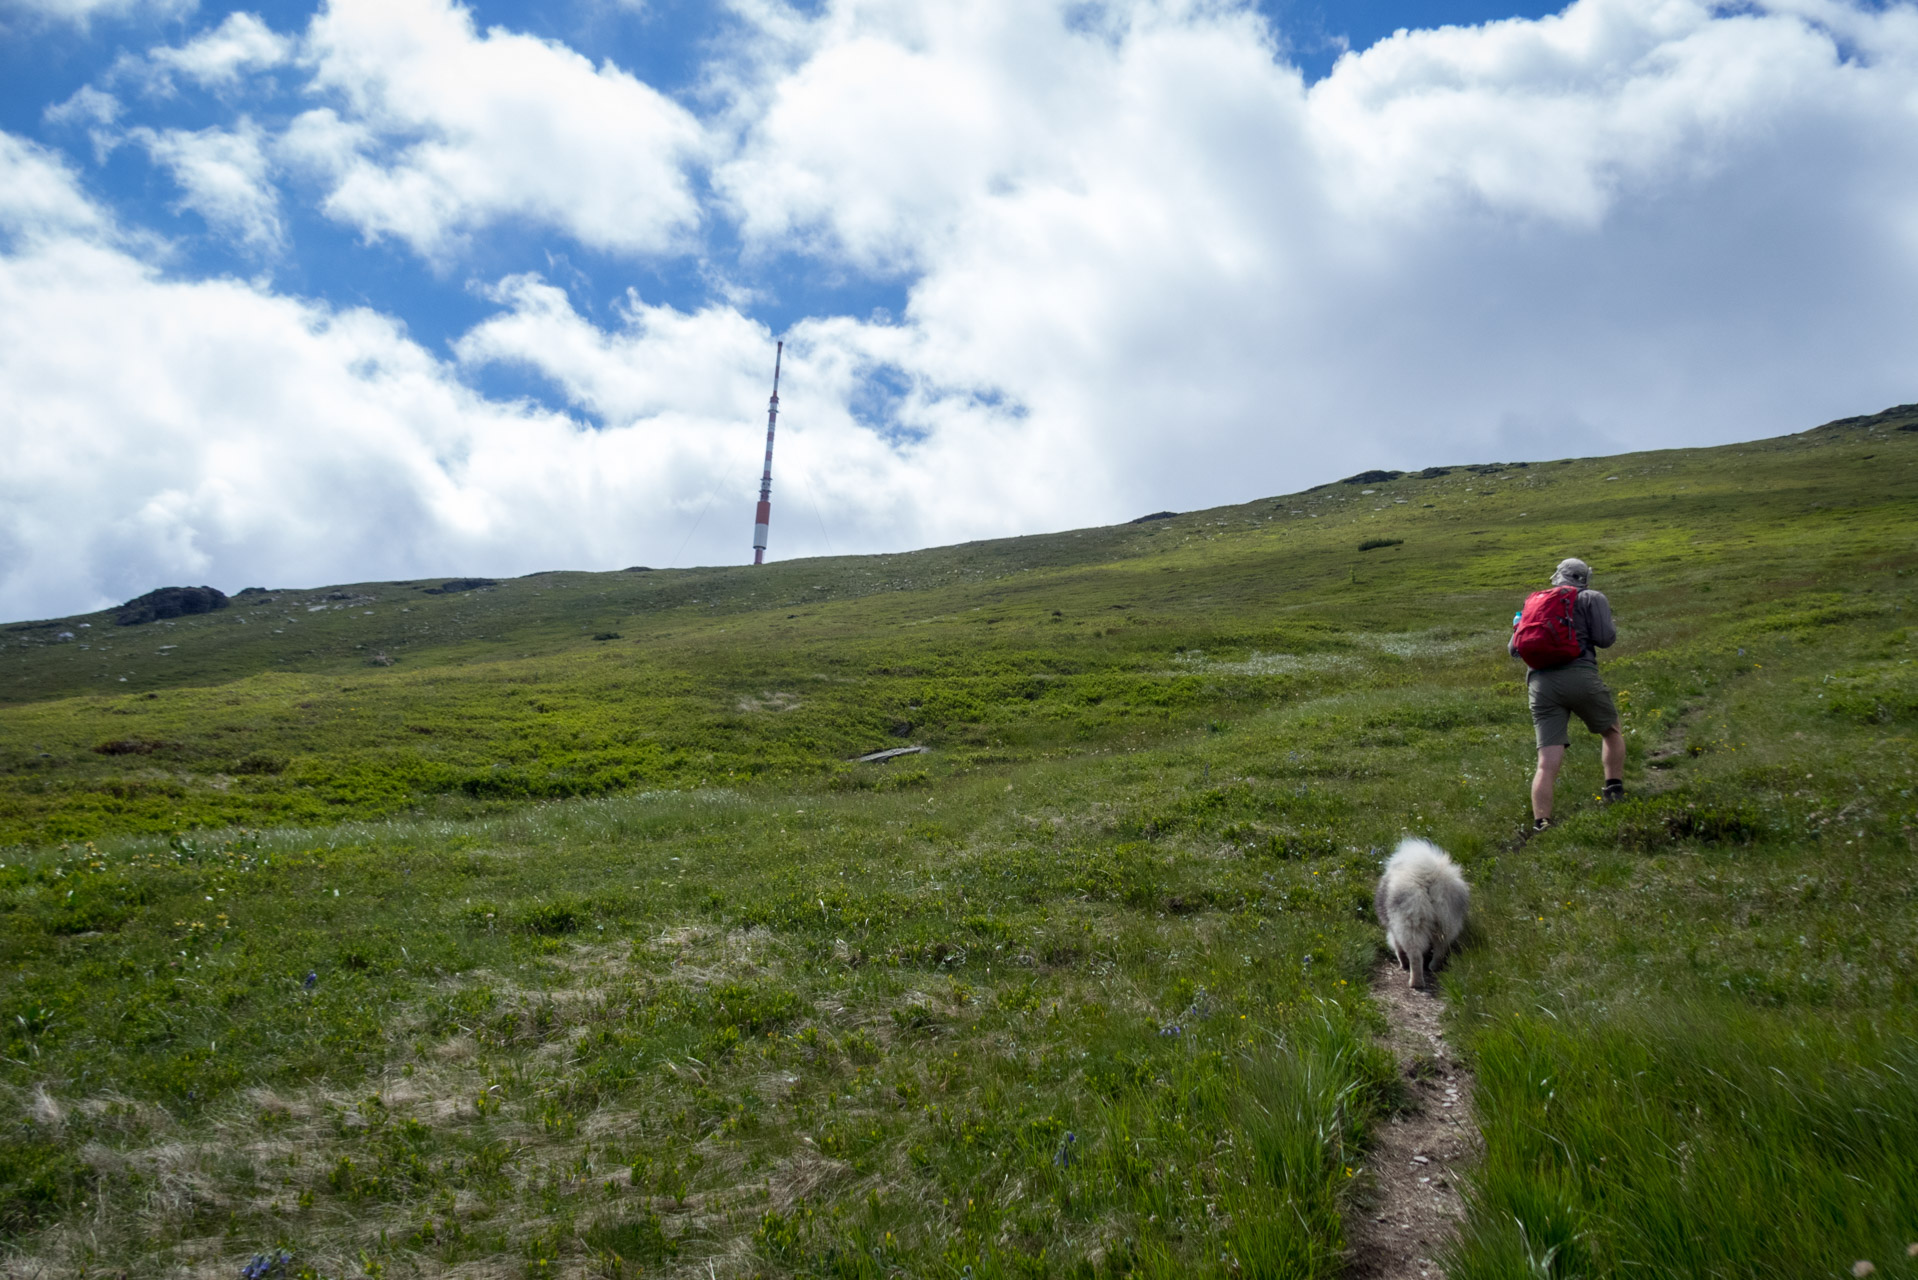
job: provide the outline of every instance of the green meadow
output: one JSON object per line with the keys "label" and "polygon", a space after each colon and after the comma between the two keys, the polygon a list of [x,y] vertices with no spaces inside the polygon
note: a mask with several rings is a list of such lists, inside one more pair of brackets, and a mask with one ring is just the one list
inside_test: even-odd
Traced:
{"label": "green meadow", "polygon": [[[1474,883],[1474,925],[1443,979],[1486,1141],[1447,1273],[1459,1277],[1707,1277],[1918,1276],[1918,798],[1918,406],[1757,443],[1612,457],[1463,465],[1127,525],[889,555],[739,567],[250,589],[219,613],[123,627],[109,613],[0,627],[0,1275],[229,1277],[262,1254],[286,1276],[1337,1277],[1351,1216],[1374,1211],[1368,1135],[1407,1100],[1367,989],[1383,943],[1369,907],[1380,861],[1409,832],[1443,844]],[[1507,627],[1518,602],[1570,554],[1590,559],[1620,623],[1603,669],[1626,715],[1628,800],[1601,807],[1596,741],[1576,728],[1553,831],[1525,839],[1533,740]],[[908,744],[928,749],[879,764],[854,757]]]}

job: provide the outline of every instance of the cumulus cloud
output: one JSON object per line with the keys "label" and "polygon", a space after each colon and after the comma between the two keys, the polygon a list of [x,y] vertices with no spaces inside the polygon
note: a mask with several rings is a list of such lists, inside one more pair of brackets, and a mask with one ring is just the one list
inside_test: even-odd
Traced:
{"label": "cumulus cloud", "polygon": [[1035,435],[1078,441],[1107,466],[1111,484],[1081,489],[1064,519],[1116,518],[1146,507],[1248,497],[1361,466],[1436,462],[1516,446],[1547,455],[1765,434],[1912,394],[1902,355],[1918,331],[1900,297],[1914,279],[1914,10],[1779,5],[1729,11],[1685,0],[1581,0],[1553,18],[1397,34],[1306,87],[1247,10],[1149,1],[1110,8],[1090,30],[1073,10],[839,0],[809,20],[768,21],[741,147],[715,173],[750,241],[769,251],[802,235],[822,254],[909,273],[914,359],[934,378],[993,385],[1028,410]]}
{"label": "cumulus cloud", "polygon": [[30,245],[56,236],[83,234],[97,237],[107,234],[111,224],[79,189],[77,176],[60,156],[27,140],[0,131],[0,227],[18,247],[23,242]]}
{"label": "cumulus cloud", "polygon": [[209,225],[261,252],[279,247],[283,239],[278,193],[272,182],[261,129],[243,116],[234,129],[209,128],[202,131],[134,129],[127,135],[145,148],[153,160],[168,170],[182,189],[180,207],[199,213]]}
{"label": "cumulus cloud", "polygon": [[[797,324],[787,333],[775,499],[785,554],[955,540],[1045,521],[1067,485],[1103,483],[1102,467],[1068,432],[1034,432],[1021,407],[1006,403],[993,388],[943,380],[931,372],[919,335],[904,327],[822,317]],[[726,306],[688,314],[630,299],[619,326],[605,331],[578,315],[563,292],[535,276],[504,280],[491,296],[508,309],[477,326],[455,344],[456,355],[469,366],[505,362],[538,372],[559,387],[568,400],[608,425],[627,425],[649,437],[711,440],[705,463],[714,481],[695,481],[681,492],[702,502],[715,481],[729,485],[737,503],[750,494],[763,439],[750,424],[763,419],[770,375],[770,335]]]}
{"label": "cumulus cloud", "polygon": [[764,354],[767,332],[729,307],[713,307],[691,315],[663,306],[650,306],[629,294],[620,331],[605,332],[576,313],[564,291],[533,274],[510,277],[485,292],[487,297],[507,309],[478,325],[455,342],[454,351],[467,364],[507,363],[537,370],[561,387],[570,401],[604,424],[623,425],[675,414],[717,422],[752,418],[756,406],[749,388]]}
{"label": "cumulus cloud", "polygon": [[230,14],[219,26],[180,46],[159,47],[148,51],[147,62],[158,71],[182,75],[204,88],[227,88],[237,84],[246,73],[277,67],[289,59],[292,42],[268,28],[258,16],[241,11]]}
{"label": "cumulus cloud", "polygon": [[303,43],[313,90],[336,100],[303,116],[292,129],[287,152],[326,182],[325,212],[373,237],[394,236],[428,257],[445,260],[466,233],[509,219],[559,231],[592,248],[625,253],[658,252],[682,245],[701,219],[687,170],[700,156],[705,135],[690,112],[611,63],[598,67],[563,45],[496,28],[479,35],[468,11],[445,0],[334,0],[314,20]]}
{"label": "cumulus cloud", "polygon": [[[0,257],[0,446],[10,460],[0,484],[0,599],[11,616],[52,614],[127,598],[163,581],[205,580],[228,586],[424,575],[744,559],[773,336],[725,306],[686,313],[632,299],[610,330],[584,320],[558,288],[534,276],[509,277],[491,290],[500,310],[455,345],[459,365],[517,364],[551,379],[582,412],[576,417],[482,397],[388,316],[280,297],[258,282],[172,279],[120,243],[64,165],[11,138],[0,151],[0,192],[37,194],[0,207],[9,227],[27,228]],[[776,507],[781,555],[896,544],[901,528],[954,537],[978,531],[974,507],[936,502],[948,486],[1036,514],[1060,486],[1085,477],[1068,453],[1037,447],[1015,480],[1001,475],[1005,451],[1030,445],[1018,415],[961,387],[935,385],[911,369],[914,335],[900,328],[829,319],[798,325],[789,340]],[[897,396],[877,418],[860,407],[875,369],[893,371]]]}
{"label": "cumulus cloud", "polygon": [[[721,476],[742,494],[730,524],[715,518],[694,548],[710,559],[747,542],[755,425],[742,415],[763,372],[705,356],[702,372],[725,383],[702,407],[633,391],[619,400],[632,420],[605,429],[524,403],[497,403],[478,395],[389,315],[314,305],[245,281],[172,279],[122,244],[66,167],[44,151],[0,133],[0,226],[10,234],[0,255],[0,528],[0,606],[7,616],[33,616],[99,606],[171,581],[272,584],[473,572],[507,574],[553,567],[611,567],[672,554]],[[661,313],[651,321],[660,346],[634,341],[629,358],[664,364],[683,350],[675,325],[706,326],[744,349],[771,338],[736,316],[677,317]],[[537,320],[538,283],[507,283],[501,296]],[[485,357],[509,358],[511,335],[499,332]]]}
{"label": "cumulus cloud", "polygon": [[[149,99],[168,99],[177,96],[181,81],[225,95],[243,86],[253,73],[273,69],[288,62],[294,42],[270,29],[258,16],[242,11],[229,14],[218,26],[202,32],[183,45],[157,45],[140,54],[122,51],[103,75],[99,84],[116,91],[132,90]],[[97,114],[99,86],[87,86],[68,101],[48,111],[51,120],[59,114],[70,119],[89,113]]]}
{"label": "cumulus cloud", "polygon": [[123,113],[122,105],[115,96],[91,85],[83,86],[68,98],[47,108],[42,117],[51,124],[81,126],[113,126]]}
{"label": "cumulus cloud", "polygon": [[137,15],[170,18],[185,16],[197,9],[197,0],[0,0],[0,13],[11,12],[42,22],[64,22],[85,30],[95,18],[123,18]]}
{"label": "cumulus cloud", "polygon": [[1610,0],[1574,5],[1555,17],[1398,34],[1343,62],[1311,95],[1311,122],[1344,209],[1357,213],[1395,213],[1409,222],[1424,217],[1434,202],[1464,202],[1575,226],[1596,227],[1619,200],[1675,184],[1705,182],[1784,119],[1856,101],[1874,77],[1847,74],[1829,28],[1786,11],[1755,8],[1730,14],[1706,4]]}
{"label": "cumulus cloud", "polygon": [[[743,559],[774,335],[743,312],[768,260],[903,282],[908,302],[897,319],[817,315],[790,326],[775,498],[774,554],[881,549],[1085,524],[1288,491],[1366,467],[1576,454],[1752,438],[1915,397],[1908,353],[1918,345],[1918,7],[1789,0],[1727,8],[1691,0],[1579,0],[1554,18],[1404,33],[1342,59],[1308,87],[1251,10],[1206,0],[1122,0],[1103,6],[865,0],[742,7],[749,29],[710,66],[703,122],[614,66],[594,66],[561,45],[474,24],[445,0],[337,0],[307,30],[292,61],[322,100],[270,139],[242,115],[201,133],[138,135],[209,219],[258,245],[283,232],[267,180],[277,163],[317,176],[328,215],[455,268],[467,241],[506,221],[628,256],[724,257],[702,230],[739,231],[745,250],[719,273],[747,286],[711,305],[674,307],[631,293],[608,319],[567,292],[558,270],[506,275],[484,293],[492,312],[440,353],[409,338],[402,318],[287,299],[262,285],[166,277],[87,198],[64,161],[21,139],[0,140],[0,446],[26,462],[0,476],[0,610],[49,613],[192,577],[232,585],[667,561],[697,526],[686,560]],[[471,390],[505,368],[549,386],[565,414]],[[113,125],[108,103],[74,98],[71,123]]]}

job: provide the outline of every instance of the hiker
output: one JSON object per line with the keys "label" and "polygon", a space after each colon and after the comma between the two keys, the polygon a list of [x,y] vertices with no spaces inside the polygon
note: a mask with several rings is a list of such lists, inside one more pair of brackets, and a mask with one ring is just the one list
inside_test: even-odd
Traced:
{"label": "hiker", "polygon": [[1612,646],[1617,636],[1608,598],[1590,588],[1590,566],[1582,560],[1569,557],[1557,566],[1548,589],[1531,594],[1516,617],[1509,652],[1528,663],[1527,685],[1539,756],[1530,794],[1536,832],[1552,826],[1554,786],[1569,744],[1569,719],[1574,713],[1600,738],[1604,779],[1602,798],[1607,804],[1622,799],[1625,743],[1613,694],[1599,676],[1595,650]]}

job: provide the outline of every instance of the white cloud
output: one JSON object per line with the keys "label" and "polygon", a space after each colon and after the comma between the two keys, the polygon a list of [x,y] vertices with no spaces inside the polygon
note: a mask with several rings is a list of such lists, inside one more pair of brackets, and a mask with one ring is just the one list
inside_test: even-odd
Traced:
{"label": "white cloud", "polygon": [[[779,552],[784,555],[959,539],[1045,522],[1067,485],[1106,483],[1100,464],[1067,432],[1033,432],[1018,407],[999,404],[990,389],[941,381],[929,375],[921,337],[908,329],[836,319],[802,321],[787,334],[775,486]],[[704,440],[703,474],[680,474],[677,505],[702,502],[723,483],[739,511],[759,468],[772,355],[770,335],[729,308],[714,307],[691,315],[630,300],[618,328],[604,331],[578,315],[562,292],[534,276],[506,279],[492,295],[509,309],[477,326],[455,345],[466,364],[513,363],[546,376],[575,404],[611,426],[625,426],[650,439]],[[880,381],[895,388],[880,412],[865,412]],[[704,544],[708,553],[731,559],[723,542]]]}
{"label": "white cloud", "polygon": [[83,86],[68,98],[46,109],[42,117],[49,123],[60,125],[111,126],[119,119],[123,109],[117,98],[92,86]]}
{"label": "white cloud", "polygon": [[1203,98],[1215,95],[1214,66],[1222,82],[1255,88],[1254,113],[1286,104],[1270,100],[1297,88],[1297,75],[1274,64],[1262,24],[1249,12],[1222,10],[1195,15],[1149,3],[1113,7],[1104,14],[1112,28],[1074,27],[1075,10],[1010,4],[926,5],[900,2],[831,4],[808,25],[775,24],[766,33],[785,56],[765,56],[757,69],[769,79],[741,90],[753,112],[737,152],[715,175],[749,237],[768,246],[796,233],[823,233],[827,246],[868,267],[935,269],[942,255],[962,250],[976,215],[1009,199],[1050,192],[1077,195],[1104,176],[1153,185],[1152,166],[1248,140],[1181,131],[1180,124],[1209,124],[1178,101],[1189,88]]}
{"label": "white cloud", "polygon": [[243,116],[233,130],[211,128],[199,131],[134,129],[127,135],[142,145],[156,163],[168,169],[183,191],[180,206],[200,214],[210,225],[256,250],[274,250],[283,243],[283,229],[278,210],[278,192],[273,186],[260,128]]}
{"label": "white cloud", "polygon": [[1673,183],[1707,178],[1784,119],[1843,103],[1868,85],[1837,66],[1829,32],[1789,14],[1754,9],[1728,15],[1690,0],[1590,0],[1538,21],[1511,20],[1477,28],[1403,32],[1343,61],[1310,97],[1314,138],[1329,162],[1344,209],[1374,216],[1390,210],[1409,221],[1425,215],[1432,200],[1462,199],[1497,209],[1588,227],[1597,226],[1621,198]]}
{"label": "white cloud", "polygon": [[102,236],[110,224],[77,187],[77,177],[60,156],[25,140],[0,131],[0,230],[23,241],[38,242],[57,235],[82,233]]}
{"label": "white cloud", "polygon": [[576,314],[564,292],[534,275],[508,277],[486,295],[509,309],[475,327],[455,343],[455,353],[467,364],[512,363],[535,369],[560,384],[572,402],[606,424],[627,425],[671,413],[716,422],[749,419],[756,409],[751,393],[741,396],[762,358],[767,339],[764,329],[730,308],[713,308],[691,315],[628,298],[621,332],[607,333]]}
{"label": "white cloud", "polygon": [[0,12],[13,11],[35,20],[65,22],[86,30],[95,18],[122,18],[137,15],[145,15],[164,19],[185,16],[197,9],[197,0],[0,0]]}
{"label": "white cloud", "polygon": [[321,108],[297,121],[287,154],[312,168],[329,187],[323,206],[328,215],[374,236],[396,236],[427,257],[446,260],[466,232],[511,219],[549,227],[593,248],[626,253],[660,252],[684,244],[701,217],[686,171],[704,147],[701,128],[685,109],[610,63],[599,68],[563,45],[495,28],[479,36],[468,11],[441,0],[335,0],[314,19],[304,41],[314,90],[334,97],[338,108]]}
{"label": "white cloud", "polygon": [[[229,96],[253,74],[286,65],[294,49],[293,41],[271,30],[258,16],[243,11],[231,13],[216,27],[204,31],[183,45],[158,45],[149,48],[143,56],[123,51],[102,76],[101,83],[113,89],[133,88],[148,99],[174,98],[181,76],[202,88]],[[85,96],[97,91],[91,86],[55,110],[71,116],[98,105]]]}
{"label": "white cloud", "polygon": [[[759,427],[747,411],[760,395],[769,336],[730,313],[648,313],[645,335],[624,337],[617,357],[653,368],[656,381],[603,392],[630,420],[601,429],[529,405],[485,400],[384,314],[315,306],[239,280],[173,280],[122,247],[66,169],[44,151],[0,133],[0,247],[0,564],[0,616],[35,616],[99,606],[169,582],[276,585],[446,573],[518,574],[541,568],[666,563],[715,493],[725,488],[687,558],[740,560],[748,539]],[[534,280],[507,281],[500,294],[531,322],[568,319]],[[473,340],[474,359],[508,359],[513,349],[510,324]],[[671,395],[678,360],[700,378],[700,399]],[[590,351],[577,376],[590,382]]]}
{"label": "white cloud", "polygon": [[290,56],[291,41],[269,29],[258,16],[241,11],[229,14],[220,26],[198,36],[183,46],[151,48],[146,56],[151,65],[163,72],[180,73],[205,88],[226,88],[237,84],[245,73],[281,66]]}
{"label": "white cloud", "polygon": [[[722,307],[688,314],[631,299],[619,324],[606,331],[583,320],[558,290],[535,277],[507,278],[493,292],[502,310],[457,344],[466,366],[513,363],[551,377],[603,426],[480,396],[383,314],[318,307],[239,280],[172,280],[117,244],[62,166],[11,139],[0,151],[0,192],[39,191],[16,218],[39,228],[0,256],[0,530],[0,610],[7,616],[45,615],[118,601],[162,583],[277,584],[649,563],[745,560],[773,339],[759,326]],[[865,377],[876,366],[905,369],[915,337],[908,331],[828,319],[799,326],[789,338],[775,511],[776,556],[895,544],[903,529],[954,537],[978,531],[971,501],[937,504],[947,486],[1036,515],[1062,486],[1086,479],[1078,458],[1026,437],[1018,417],[912,375],[889,419],[923,440],[894,445],[854,417]],[[1005,476],[1002,458],[1013,448],[1029,453],[1016,480]]]}
{"label": "white cloud", "polygon": [[[715,175],[753,245],[769,251],[806,236],[822,255],[911,273],[909,360],[931,380],[996,387],[1028,411],[1032,437],[1083,447],[1093,475],[1047,523],[1063,524],[1271,493],[1366,466],[1437,462],[1528,447],[1545,455],[1750,437],[1913,396],[1908,363],[1918,324],[1904,300],[1917,280],[1918,9],[1799,5],[1727,11],[1690,0],[1581,0],[1556,18],[1403,33],[1339,64],[1308,89],[1246,11],[1172,1],[1109,7],[1098,31],[1074,26],[1067,9],[840,0],[805,22],[777,10],[742,68],[743,144]],[[990,488],[951,495],[983,526],[995,517]]]}
{"label": "white cloud", "polygon": [[[897,323],[818,315],[790,329],[775,493],[774,554],[868,550],[1085,524],[1282,492],[1362,469],[1748,439],[1916,397],[1909,354],[1918,344],[1918,8],[1801,0],[1727,10],[1691,0],[1580,0],[1556,18],[1404,34],[1348,57],[1313,87],[1278,58],[1259,19],[1227,4],[1164,0],[1052,9],[1006,0],[830,0],[816,11],[748,7],[761,28],[710,72],[732,95],[706,126],[625,74],[426,0],[340,0],[305,35],[302,60],[326,98],[269,148],[246,121],[178,140],[201,147],[206,208],[241,236],[277,217],[261,155],[321,175],[331,215],[455,266],[464,237],[509,220],[624,253],[692,252],[701,217],[687,173],[710,158],[721,207],[746,235],[745,283],[757,256],[807,248],[822,273],[899,273],[911,291]],[[225,585],[666,562],[708,505],[687,560],[743,559],[773,337],[729,304],[684,311],[630,298],[603,321],[540,276],[509,275],[446,363],[407,338],[399,318],[321,308],[232,281],[168,280],[133,254],[51,153],[5,138],[0,154],[0,450],[27,463],[0,476],[0,611],[51,612],[194,576]],[[465,381],[507,366],[549,381],[587,422],[478,396]]]}

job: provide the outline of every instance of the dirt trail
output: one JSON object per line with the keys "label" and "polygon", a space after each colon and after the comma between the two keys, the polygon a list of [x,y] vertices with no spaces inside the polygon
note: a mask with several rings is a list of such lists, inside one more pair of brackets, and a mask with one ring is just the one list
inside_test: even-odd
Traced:
{"label": "dirt trail", "polygon": [[1412,1102],[1409,1110],[1379,1127],[1370,1165],[1373,1186],[1356,1200],[1346,1226],[1351,1249],[1346,1275],[1354,1280],[1434,1280],[1444,1274],[1435,1256],[1453,1237],[1464,1215],[1459,1173],[1479,1154],[1479,1136],[1472,1108],[1472,1077],[1446,1040],[1440,1023],[1445,1006],[1435,987],[1431,994],[1411,990],[1396,962],[1384,960],[1374,972],[1373,993],[1385,1011],[1390,1027],[1386,1043],[1396,1056]]}

